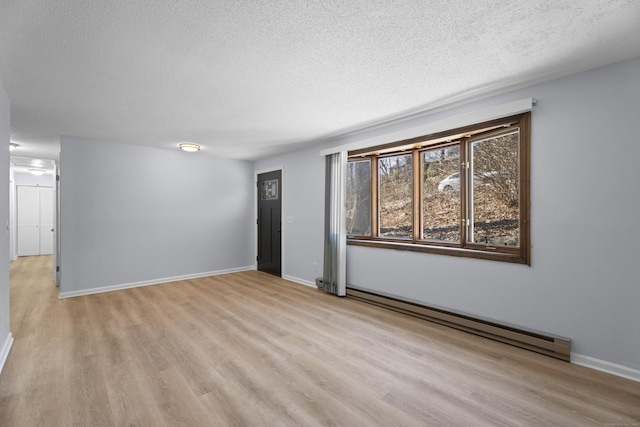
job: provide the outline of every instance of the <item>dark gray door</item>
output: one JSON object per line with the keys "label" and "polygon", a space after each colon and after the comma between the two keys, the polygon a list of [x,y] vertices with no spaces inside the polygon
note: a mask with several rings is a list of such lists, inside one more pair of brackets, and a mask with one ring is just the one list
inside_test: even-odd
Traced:
{"label": "dark gray door", "polygon": [[282,187],[281,170],[258,174],[258,270],[281,277],[281,205]]}

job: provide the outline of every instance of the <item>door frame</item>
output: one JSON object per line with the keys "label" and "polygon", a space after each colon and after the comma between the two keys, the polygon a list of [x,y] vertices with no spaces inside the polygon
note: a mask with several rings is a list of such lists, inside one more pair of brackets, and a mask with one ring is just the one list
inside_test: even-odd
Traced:
{"label": "door frame", "polygon": [[60,258],[61,246],[59,230],[60,230],[60,173],[58,165],[55,161],[53,165],[54,193],[54,222],[53,226],[54,230],[54,253],[53,272],[52,272],[55,285],[60,289]]}
{"label": "door frame", "polygon": [[16,207],[17,195],[17,188],[12,174],[10,177],[10,188],[9,192],[10,196],[9,203],[10,209],[9,218],[10,228],[9,232],[10,236],[10,261],[14,261],[18,259],[17,252],[17,217],[16,219],[17,211]]}
{"label": "door frame", "polygon": [[[253,258],[254,262],[254,269],[258,271],[258,232],[259,234],[257,212],[258,214],[258,200],[259,194],[258,181],[258,177],[260,174],[277,171],[281,171],[282,188],[284,188],[285,172],[284,166],[275,166],[273,167],[254,171],[254,193],[253,202],[254,206],[253,211],[253,217],[254,227],[253,240],[254,254]],[[284,244],[286,232],[286,221],[281,221],[281,277],[285,278],[285,248]],[[284,207],[285,195],[283,191],[280,191],[281,211],[281,219],[285,217],[284,212]]]}

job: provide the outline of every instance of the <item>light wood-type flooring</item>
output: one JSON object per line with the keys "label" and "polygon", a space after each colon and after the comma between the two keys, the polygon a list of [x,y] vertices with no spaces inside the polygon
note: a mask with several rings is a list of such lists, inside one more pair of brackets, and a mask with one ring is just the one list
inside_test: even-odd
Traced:
{"label": "light wood-type flooring", "polygon": [[16,339],[0,378],[0,426],[330,426],[631,426],[640,424],[640,384],[352,300],[329,296],[307,287],[253,271],[60,300],[51,279],[51,257],[23,257],[11,264],[11,329]]}

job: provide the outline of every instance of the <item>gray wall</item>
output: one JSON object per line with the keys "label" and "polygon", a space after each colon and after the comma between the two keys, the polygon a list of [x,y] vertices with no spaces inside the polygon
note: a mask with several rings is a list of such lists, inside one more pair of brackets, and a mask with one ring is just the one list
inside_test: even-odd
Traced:
{"label": "gray wall", "polygon": [[9,244],[10,239],[8,226],[9,222],[9,181],[10,177],[9,164],[10,113],[10,101],[7,93],[1,80],[0,81],[0,202],[0,245],[0,352],[1,354],[10,334],[9,287]]}
{"label": "gray wall", "polygon": [[[308,216],[304,234],[291,233],[284,246],[285,255],[307,267],[322,252],[322,218],[311,213],[317,208],[321,210],[324,174],[321,170],[320,149],[519,99],[533,97],[539,101],[532,114],[531,172],[532,266],[428,254],[349,246],[347,252],[347,281],[349,285],[406,299],[443,307],[571,338],[572,353],[640,370],[640,285],[637,270],[640,257],[640,234],[638,186],[640,182],[638,131],[640,116],[640,58],[512,92],[428,116],[340,139],[317,147],[257,162],[256,170],[275,164],[286,164],[285,186],[308,186],[310,191],[297,191],[286,206],[284,215]],[[305,267],[294,274],[303,280],[312,280],[317,275]],[[284,274],[292,276],[300,266],[287,261]]]}
{"label": "gray wall", "polygon": [[[282,231],[282,237],[283,277],[303,283],[315,286],[315,278],[322,275],[323,252],[324,208],[324,173],[325,163],[324,158],[319,156],[317,146],[256,162],[255,171],[283,168]],[[254,236],[254,248],[257,247]]]}
{"label": "gray wall", "polygon": [[253,217],[251,209],[254,192],[252,164],[248,162],[216,158],[198,153],[190,153],[62,137],[60,167],[61,175],[61,290],[62,294],[109,286],[116,286],[195,274],[253,267],[251,244]]}

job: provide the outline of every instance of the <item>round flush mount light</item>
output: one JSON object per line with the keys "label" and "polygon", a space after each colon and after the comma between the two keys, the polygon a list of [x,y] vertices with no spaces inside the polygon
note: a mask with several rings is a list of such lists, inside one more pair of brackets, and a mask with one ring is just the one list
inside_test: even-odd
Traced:
{"label": "round flush mount light", "polygon": [[40,169],[29,169],[29,172],[34,175],[39,176],[43,175],[45,172],[44,170]]}
{"label": "round flush mount light", "polygon": [[179,146],[180,149],[187,152],[196,152],[200,150],[200,145],[191,143],[180,143]]}
{"label": "round flush mount light", "polygon": [[19,146],[20,145],[16,143],[12,143],[12,141],[9,145],[10,151],[12,151],[18,148]]}

